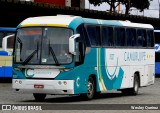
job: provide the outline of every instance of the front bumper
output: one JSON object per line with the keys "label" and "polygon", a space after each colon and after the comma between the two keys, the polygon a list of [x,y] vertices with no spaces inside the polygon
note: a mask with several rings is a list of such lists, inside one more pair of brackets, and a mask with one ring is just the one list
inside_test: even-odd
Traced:
{"label": "front bumper", "polygon": [[[26,79],[27,80],[17,79],[13,79],[12,82],[12,88],[15,89],[16,92],[29,93],[37,93],[52,94],[74,94],[74,80],[38,80],[34,79],[30,80]],[[42,85],[45,87],[41,88],[35,88],[35,85]]]}

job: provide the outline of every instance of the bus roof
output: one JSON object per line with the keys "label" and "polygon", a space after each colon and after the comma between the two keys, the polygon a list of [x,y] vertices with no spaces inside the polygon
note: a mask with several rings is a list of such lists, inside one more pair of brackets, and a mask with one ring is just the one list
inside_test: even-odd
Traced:
{"label": "bus roof", "polygon": [[79,25],[83,23],[90,24],[99,24],[108,25],[119,26],[123,26],[143,28],[148,28],[153,29],[153,26],[149,24],[133,23],[129,21],[110,20],[93,19],[89,18],[83,18],[79,16],[65,15],[58,15],[56,16],[48,16],[34,17],[28,18],[23,21],[22,22],[18,27],[22,27],[37,26],[50,26],[65,27],[69,27],[74,28],[72,27],[76,28]]}
{"label": "bus roof", "polygon": [[59,15],[57,16],[48,16],[34,17],[28,18],[23,21],[20,25],[19,27],[23,27],[34,26],[55,26],[64,27],[68,27],[68,26],[75,17],[76,19],[76,16]]}

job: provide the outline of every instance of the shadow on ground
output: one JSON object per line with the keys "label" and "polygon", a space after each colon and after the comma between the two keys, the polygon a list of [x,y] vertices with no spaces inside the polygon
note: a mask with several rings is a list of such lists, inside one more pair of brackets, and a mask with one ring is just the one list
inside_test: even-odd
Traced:
{"label": "shadow on ground", "polygon": [[[87,101],[87,99],[86,99],[82,96],[78,95],[74,96],[76,95],[72,96],[66,96],[54,97],[54,95],[52,96],[55,98],[50,97],[45,99],[46,100],[40,101],[39,102],[48,103],[69,103],[74,102]],[[125,95],[120,92],[117,91],[117,93],[109,93],[101,94],[92,100],[100,99],[98,100],[103,99],[107,99],[108,98],[109,99],[114,98],[118,98],[124,96],[133,96],[131,95]],[[28,100],[26,101],[22,101],[25,102],[37,102],[36,100]],[[141,95],[140,93],[139,95]]]}

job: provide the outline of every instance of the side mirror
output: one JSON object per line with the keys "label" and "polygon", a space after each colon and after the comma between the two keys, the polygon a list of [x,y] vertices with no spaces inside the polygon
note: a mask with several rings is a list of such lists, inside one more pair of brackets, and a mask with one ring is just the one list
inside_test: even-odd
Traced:
{"label": "side mirror", "polygon": [[10,35],[3,37],[2,42],[2,49],[7,52],[8,52],[9,55],[12,55],[13,49],[12,50],[12,51],[7,50],[7,45],[8,39],[15,36],[13,33],[12,35]]}
{"label": "side mirror", "polygon": [[74,34],[76,35],[72,35],[69,39],[69,52],[74,55],[76,55],[76,50],[75,39],[81,36],[79,35],[81,34]]}

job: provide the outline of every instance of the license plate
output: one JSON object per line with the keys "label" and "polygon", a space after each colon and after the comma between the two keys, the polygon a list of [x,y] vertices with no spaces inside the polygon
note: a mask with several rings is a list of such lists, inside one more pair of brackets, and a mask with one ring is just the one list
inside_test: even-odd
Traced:
{"label": "license plate", "polygon": [[44,85],[42,84],[34,84],[34,88],[39,88],[40,89],[44,88]]}

